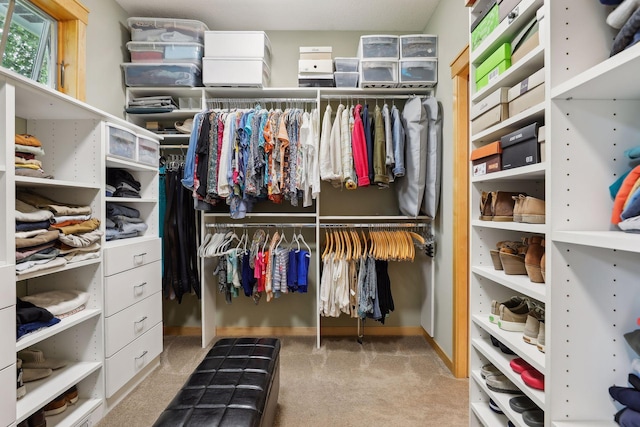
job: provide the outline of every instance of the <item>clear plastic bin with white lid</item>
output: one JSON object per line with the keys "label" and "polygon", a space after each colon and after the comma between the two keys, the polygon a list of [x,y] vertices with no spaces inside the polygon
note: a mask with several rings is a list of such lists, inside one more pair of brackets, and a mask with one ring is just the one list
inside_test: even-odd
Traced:
{"label": "clear plastic bin with white lid", "polygon": [[165,42],[194,42],[204,44],[204,32],[208,31],[208,27],[203,22],[195,20],[166,18],[142,17],[131,17],[127,19],[127,24],[130,30],[132,41]]}
{"label": "clear plastic bin with white lid", "polygon": [[360,38],[357,57],[361,59],[399,59],[399,37],[396,35],[363,35]]}
{"label": "clear plastic bin with white lid", "polygon": [[400,35],[400,59],[409,58],[438,58],[437,45],[437,35],[423,34],[416,34],[412,35]]}
{"label": "clear plastic bin with white lid", "polygon": [[338,72],[357,72],[359,64],[359,58],[355,57],[334,57],[335,70]]}
{"label": "clear plastic bin with white lid", "polygon": [[201,63],[204,47],[201,43],[181,42],[177,43],[167,42],[135,42],[131,41],[126,44],[131,56],[131,62],[135,63],[140,62],[190,62],[198,64]]}
{"label": "clear plastic bin with white lid", "polygon": [[164,86],[173,87],[187,87],[202,86],[201,70],[196,64],[184,62],[182,63],[144,63],[125,63],[121,64],[124,70],[125,80],[126,86],[133,87],[160,87]]}

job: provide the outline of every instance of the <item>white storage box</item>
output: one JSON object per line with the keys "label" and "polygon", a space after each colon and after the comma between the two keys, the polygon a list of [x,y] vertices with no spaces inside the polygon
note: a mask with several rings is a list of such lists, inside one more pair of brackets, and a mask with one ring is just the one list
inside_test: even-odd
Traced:
{"label": "white storage box", "polygon": [[124,70],[125,78],[125,84],[130,87],[146,86],[157,87],[165,86],[176,87],[180,87],[184,86],[188,87],[201,86],[201,71],[199,67],[192,63],[124,63],[122,66]]}
{"label": "white storage box", "polygon": [[361,36],[359,44],[357,56],[361,59],[377,59],[381,58],[390,59],[399,59],[399,40],[398,36],[392,35],[368,35],[366,36]]}
{"label": "white storage box", "polygon": [[358,83],[359,76],[359,72],[340,72],[336,71],[334,73],[335,87],[342,88],[356,88]]}
{"label": "white storage box", "polygon": [[387,61],[365,60],[360,60],[360,87],[365,88],[373,87],[376,88],[392,88],[397,86],[398,80],[398,61]]}
{"label": "white storage box", "polygon": [[206,25],[200,21],[184,19],[156,18],[150,17],[132,17],[127,19],[127,23],[131,32],[131,41],[161,42],[191,42],[204,43],[204,33],[209,29]]}
{"label": "white storage box", "polygon": [[235,87],[263,87],[267,86],[270,79],[270,69],[266,62],[260,58],[213,58],[203,57],[203,85],[208,86]]}
{"label": "white storage box", "polygon": [[358,72],[359,62],[359,58],[355,57],[337,57],[334,59],[335,67],[336,72]]}
{"label": "white storage box", "polygon": [[300,46],[299,49],[299,60],[332,60],[332,46]]}
{"label": "white storage box", "polygon": [[204,45],[197,43],[176,43],[154,42],[128,42],[127,45],[133,63],[144,62],[166,62],[170,63],[174,62],[189,62],[199,64],[203,55]]}
{"label": "white storage box", "polygon": [[205,57],[220,58],[260,58],[264,60],[269,64],[271,60],[271,47],[270,40],[264,31],[205,31],[204,54]]}
{"label": "white storage box", "polygon": [[333,61],[330,59],[324,59],[320,60],[299,60],[299,68],[298,70],[299,74],[312,73],[322,73],[326,74],[329,73],[333,73]]}
{"label": "white storage box", "polygon": [[153,166],[157,166],[159,158],[159,144],[155,141],[144,137],[139,135],[137,139],[137,162]]}
{"label": "white storage box", "polygon": [[404,35],[400,36],[400,58],[438,58],[437,47],[437,35],[419,34],[414,35]]}
{"label": "white storage box", "polygon": [[410,60],[406,59],[399,60],[400,68],[399,86],[411,88],[412,87],[431,87],[437,83],[437,59],[414,59]]}
{"label": "white storage box", "polygon": [[109,123],[107,126],[108,130],[108,153],[109,155],[121,157],[129,160],[136,161],[136,145],[137,139],[136,135],[128,130]]}

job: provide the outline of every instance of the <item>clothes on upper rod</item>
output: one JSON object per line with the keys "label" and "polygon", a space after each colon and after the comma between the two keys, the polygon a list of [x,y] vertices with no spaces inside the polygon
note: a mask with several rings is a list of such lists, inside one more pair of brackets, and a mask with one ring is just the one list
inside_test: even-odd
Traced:
{"label": "clothes on upper rod", "polygon": [[196,208],[200,210],[209,210],[223,202],[230,206],[231,217],[238,219],[243,218],[255,202],[268,199],[275,203],[289,202],[297,207],[301,198],[303,207],[311,206],[320,189],[318,172],[319,116],[316,109],[308,112],[298,108],[268,110],[257,106],[252,109],[226,111],[208,110],[197,114],[194,118],[194,130],[191,134],[182,183],[192,191]]}

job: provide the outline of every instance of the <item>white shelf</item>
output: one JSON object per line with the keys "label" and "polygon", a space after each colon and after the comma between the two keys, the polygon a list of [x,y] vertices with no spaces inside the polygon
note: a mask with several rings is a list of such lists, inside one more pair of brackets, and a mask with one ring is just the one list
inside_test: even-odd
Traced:
{"label": "white shelf", "polygon": [[507,420],[506,416],[498,414],[493,411],[489,408],[488,403],[472,403],[471,408],[482,424],[486,427],[503,426],[507,426]]}
{"label": "white shelf", "polygon": [[17,401],[17,422],[19,423],[40,408],[45,405],[70,387],[75,385],[94,372],[102,367],[102,363],[98,362],[77,362],[60,369],[53,371],[52,375],[44,379],[33,382],[26,383],[27,393],[24,397]]}
{"label": "white shelf", "polygon": [[402,215],[394,216],[322,216],[322,214],[319,218],[321,222],[324,221],[428,221],[432,219],[428,216],[423,216],[425,215],[415,217],[409,216],[400,216]]}
{"label": "white shelf", "polygon": [[489,143],[498,140],[503,136],[519,129],[534,122],[540,123],[544,121],[545,111],[545,105],[544,102],[531,107],[524,111],[474,135],[471,138],[472,143],[477,145]]}
{"label": "white shelf", "polygon": [[514,222],[488,221],[484,221],[475,219],[470,222],[473,227],[481,227],[514,231],[543,234],[546,234],[547,230],[547,224],[534,224]]}
{"label": "white shelf", "polygon": [[89,414],[99,407],[102,403],[102,399],[79,399],[74,405],[68,405],[66,410],[60,414],[53,416],[46,417],[47,427],[58,426],[74,426],[85,418]]}
{"label": "white shelf", "polygon": [[[472,317],[474,323],[481,327],[511,349],[535,368],[544,374],[545,372],[545,353],[540,352],[535,345],[524,342],[522,332],[516,332],[501,330],[498,325],[490,322],[487,315],[474,314]],[[494,352],[501,355],[508,356],[492,345],[489,340],[473,339],[472,344],[481,348],[483,352]]]}
{"label": "white shelf", "polygon": [[471,100],[474,104],[480,101],[496,90],[501,87],[512,87],[519,83],[540,69],[544,67],[544,46],[540,45],[520,59],[517,63],[513,65],[481,89],[471,96]]}
{"label": "white shelf", "polygon": [[509,181],[509,182],[521,180],[525,180],[544,179],[547,165],[545,162],[539,163],[492,173],[471,178],[472,183],[494,182],[499,181]]}
{"label": "white shelf", "polygon": [[101,309],[84,309],[84,310],[64,318],[58,323],[52,326],[25,335],[18,340],[16,346],[16,352],[25,349],[61,332],[66,330],[101,314]]}
{"label": "white shelf", "polygon": [[633,233],[626,233],[622,231],[558,231],[553,233],[553,241],[557,242],[574,244],[606,249],[613,249],[637,253],[640,253],[640,235]]}
{"label": "white shelf", "polygon": [[[504,413],[505,420],[508,418],[517,427],[527,427],[522,418],[522,415],[510,409],[509,400],[520,395],[514,394],[495,392],[488,388],[484,379],[483,379],[479,370],[475,370],[471,372],[471,378],[485,391]],[[507,426],[506,421],[499,425],[502,426]],[[491,427],[495,426],[497,424],[490,424]],[[489,408],[492,413],[493,411]]]}
{"label": "white shelf", "polygon": [[116,197],[105,197],[105,202],[122,203],[158,203],[158,199],[152,198],[138,198]]}
{"label": "white shelf", "polygon": [[552,422],[552,427],[617,427],[619,426],[615,421],[611,420],[606,420],[602,421],[564,421]]}
{"label": "white shelf", "polygon": [[511,42],[516,34],[521,31],[523,26],[531,19],[535,16],[538,9],[543,6],[544,0],[522,0],[518,6],[519,10],[518,16],[510,23],[508,18],[504,19],[480,45],[470,52],[470,62],[475,65],[479,64],[492,54],[495,49],[506,42]]}
{"label": "white shelf", "polygon": [[184,141],[189,139],[190,138],[190,134],[158,134],[158,136],[163,138],[164,142],[171,142],[175,140],[178,141]]}
{"label": "white shelf", "polygon": [[110,241],[106,241],[103,248],[114,248],[118,247],[127,246],[134,244],[143,243],[141,242],[148,241],[158,239],[158,235],[146,235],[142,236],[123,239],[118,239]]}
{"label": "white shelf", "polygon": [[137,171],[143,171],[156,172],[158,171],[158,167],[153,166],[140,163],[111,156],[106,156],[106,166],[112,168],[122,168]]}
{"label": "white shelf", "polygon": [[78,188],[95,189],[97,190],[101,188],[101,184],[97,183],[85,183],[73,181],[68,181],[52,179],[47,179],[19,176],[15,176],[15,182],[17,187],[35,187],[64,188]]}
{"label": "white shelf", "polygon": [[551,99],[594,99],[598,100],[621,99],[627,99],[636,100],[640,99],[640,86],[630,80],[631,76],[640,75],[640,45],[636,45],[615,55],[603,61],[561,84],[551,89]]}
{"label": "white shelf", "polygon": [[89,265],[102,263],[102,257],[98,258],[82,261],[72,263],[68,263],[63,266],[38,271],[21,275],[16,275],[16,281],[20,281],[48,275],[50,274],[57,273],[83,267]]}
{"label": "white shelf", "polygon": [[202,109],[176,109],[170,112],[156,113],[127,113],[127,115],[138,120],[142,120],[161,121],[168,121],[183,120],[183,119],[195,116],[198,113],[202,111]]}
{"label": "white shelf", "polygon": [[502,285],[546,304],[547,294],[546,292],[547,288],[545,283],[532,283],[527,275],[507,275],[502,271],[496,270],[492,267],[472,266],[472,272]]}

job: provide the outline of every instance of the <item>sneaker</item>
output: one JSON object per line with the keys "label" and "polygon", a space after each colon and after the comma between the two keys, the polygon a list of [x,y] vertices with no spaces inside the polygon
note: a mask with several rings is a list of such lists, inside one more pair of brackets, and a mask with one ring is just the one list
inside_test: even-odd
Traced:
{"label": "sneaker", "polygon": [[529,311],[530,311],[528,301],[523,301],[521,305],[511,308],[509,308],[503,305],[500,308],[500,318],[498,321],[498,326],[502,329],[508,331],[523,332],[525,327],[526,322]]}
{"label": "sneaker", "polygon": [[495,300],[492,301],[491,306],[491,312],[489,316],[489,319],[491,323],[497,324],[500,317],[500,306],[504,305],[505,306],[511,308],[521,305],[524,300],[522,297],[517,296],[513,296],[508,300],[504,302],[500,303]]}
{"label": "sneaker", "polygon": [[44,408],[44,416],[51,416],[59,414],[63,412],[67,409],[67,401],[64,394],[62,394],[47,404]]}
{"label": "sneaker", "polygon": [[486,378],[486,384],[489,389],[496,392],[516,394],[524,394],[521,390],[503,374],[498,374]]}
{"label": "sneaker", "polygon": [[23,381],[23,376],[22,361],[21,359],[17,359],[16,367],[17,375],[17,399],[19,399],[25,396],[26,392],[26,388]]}
{"label": "sneaker", "polygon": [[537,338],[537,344],[536,344],[539,351],[540,351],[545,354],[545,320],[543,319],[541,320],[540,321],[539,332]]}
{"label": "sneaker", "polygon": [[536,345],[541,323],[544,319],[545,312],[544,307],[538,306],[534,306],[529,312],[525,323],[525,327],[523,333],[523,340],[527,343],[532,345]]}

